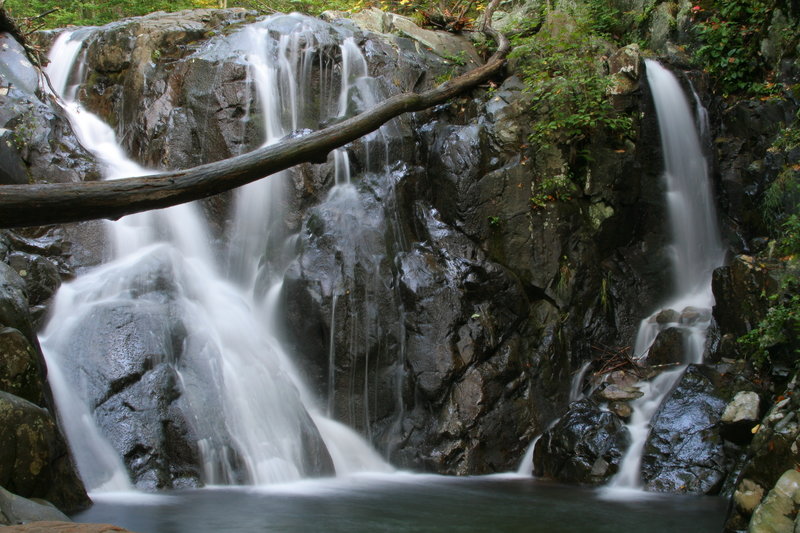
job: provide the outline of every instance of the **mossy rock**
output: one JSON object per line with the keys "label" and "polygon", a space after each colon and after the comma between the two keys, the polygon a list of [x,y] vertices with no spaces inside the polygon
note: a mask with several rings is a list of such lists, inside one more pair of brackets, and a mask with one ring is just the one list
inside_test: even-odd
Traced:
{"label": "mossy rock", "polygon": [[85,509],[91,503],[73,465],[67,446],[60,434],[53,418],[48,411],[11,394],[0,392],[0,485],[14,493],[27,498],[41,498],[51,502],[64,512],[70,513]]}

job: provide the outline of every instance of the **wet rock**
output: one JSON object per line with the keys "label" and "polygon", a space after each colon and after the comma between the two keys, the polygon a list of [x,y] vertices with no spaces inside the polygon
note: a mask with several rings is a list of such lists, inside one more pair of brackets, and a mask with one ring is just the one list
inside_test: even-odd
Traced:
{"label": "wet rock", "polygon": [[10,525],[21,524],[36,521],[57,521],[70,522],[69,518],[63,513],[51,505],[44,502],[39,502],[27,499],[16,495],[0,487],[0,525]]}
{"label": "wet rock", "polygon": [[66,444],[60,434],[54,420],[46,410],[22,399],[4,392],[0,392],[0,486],[14,493],[27,498],[41,498],[51,502],[64,512],[75,512],[86,508],[90,503],[82,484],[76,473]]}
{"label": "wet rock", "polygon": [[716,303],[714,307],[714,317],[723,333],[731,333],[737,336],[743,335],[757,325],[759,321],[765,317],[769,304],[767,295],[774,294],[777,289],[778,283],[765,267],[760,265],[753,257],[741,255],[735,258],[729,266],[721,267],[714,271],[712,282],[712,286]]}
{"label": "wet rock", "polygon": [[661,325],[664,325],[672,323],[676,323],[679,321],[680,315],[678,312],[672,309],[664,309],[657,314],[655,318],[656,322]]}
{"label": "wet rock", "polygon": [[685,358],[685,345],[687,337],[687,333],[685,329],[677,327],[669,327],[660,332],[654,341],[647,355],[647,363],[651,366],[671,365],[683,363]]}
{"label": "wet rock", "polygon": [[562,481],[595,485],[604,483],[617,472],[621,458],[629,444],[630,438],[628,430],[617,416],[610,412],[601,410],[592,400],[581,400],[572,404],[566,414],[550,429],[543,434],[536,446],[534,453],[534,475]]}
{"label": "wet rock", "polygon": [[0,37],[0,87],[9,87],[0,96],[0,134],[7,142],[0,143],[0,161],[4,162],[4,172],[0,173],[0,181],[15,183],[46,182],[68,182],[77,181],[77,175],[89,180],[99,176],[97,165],[74,137],[70,124],[59,108],[39,98],[40,74],[29,62],[21,45],[4,32]]}
{"label": "wet rock", "polygon": [[642,391],[635,387],[622,387],[612,384],[608,384],[608,385],[599,389],[593,396],[599,401],[608,402],[626,402],[634,400],[641,397],[643,395]]}
{"label": "wet rock", "polygon": [[719,422],[726,404],[715,385],[716,376],[714,370],[698,365],[689,365],[680,379],[664,401],[651,422],[651,430],[645,445],[642,458],[642,476],[646,489],[651,491],[708,494],[714,493],[720,489],[728,470],[722,439],[719,433]]}
{"label": "wet rock", "polygon": [[711,317],[711,310],[706,308],[700,308],[692,306],[688,306],[681,312],[679,321],[681,325],[688,327],[694,326],[699,322],[707,322]]}
{"label": "wet rock", "polygon": [[0,262],[0,324],[18,330],[32,343],[36,343],[36,337],[34,333],[28,308],[28,301],[25,293],[26,287],[24,280],[19,276],[15,270],[5,263]]}
{"label": "wet rock", "polygon": [[26,282],[26,291],[30,305],[35,306],[44,302],[52,296],[60,285],[61,281],[57,267],[49,260],[39,255],[20,252],[13,252],[7,255],[6,261]]}

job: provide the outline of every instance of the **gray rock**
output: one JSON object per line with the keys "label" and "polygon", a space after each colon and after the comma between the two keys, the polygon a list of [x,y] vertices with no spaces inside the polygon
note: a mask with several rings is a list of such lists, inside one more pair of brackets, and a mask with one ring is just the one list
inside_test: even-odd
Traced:
{"label": "gray rock", "polygon": [[0,487],[0,525],[8,525],[21,524],[36,521],[57,521],[70,522],[71,520],[66,515],[50,504],[33,501],[14,494]]}
{"label": "gray rock", "polygon": [[629,432],[620,419],[613,413],[601,410],[593,401],[584,399],[573,403],[565,415],[550,429],[545,432],[537,443],[534,453],[534,475],[569,482],[596,485],[604,483],[617,472],[621,458],[630,443]]}
{"label": "gray rock", "polygon": [[660,332],[651,346],[647,356],[647,363],[651,366],[670,365],[683,363],[685,358],[685,344],[688,332],[684,328],[674,327],[670,327]]}
{"label": "gray rock", "polygon": [[727,473],[726,458],[719,430],[719,422],[726,403],[720,396],[714,382],[717,378],[711,369],[698,365],[689,365],[683,375],[664,401],[651,422],[651,430],[643,450],[642,463],[642,476],[646,489],[651,491],[705,494],[712,494],[719,490]]}

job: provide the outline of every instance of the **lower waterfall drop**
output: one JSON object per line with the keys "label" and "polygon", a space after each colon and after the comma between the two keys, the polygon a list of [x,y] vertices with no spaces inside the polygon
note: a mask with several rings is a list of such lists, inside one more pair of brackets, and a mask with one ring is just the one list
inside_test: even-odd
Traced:
{"label": "lower waterfall drop", "polygon": [[[277,209],[281,176],[239,190],[230,248],[223,253],[211,249],[208,225],[194,203],[128,217],[107,226],[115,248],[112,261],[87,271],[60,289],[41,343],[54,379],[54,391],[72,448],[77,450],[78,469],[90,491],[131,489],[121,455],[138,488],[192,487],[193,470],[199,470],[199,481],[206,484],[263,484],[293,481],[310,475],[393,470],[352,429],[324,417],[274,332],[276,294],[280,289],[285,237],[273,221],[283,216]],[[310,66],[322,47],[315,38],[322,23],[299,15],[273,16],[218,38],[231,50],[241,50],[258,103],[263,108],[266,145],[305,126],[302,91],[309,85]],[[106,180],[150,173],[125,156],[111,128],[76,101],[77,87],[83,80],[81,57],[85,39],[91,38],[91,29],[63,32],[53,46],[50,73],[81,142],[104,165]],[[144,436],[144,443],[132,443],[123,434],[101,435],[96,419],[104,417],[104,426],[115,425]],[[161,448],[185,446],[173,453],[185,462],[175,465]],[[213,43],[194,53],[220,53]],[[337,112],[338,94],[331,94],[331,112]],[[132,357],[109,360],[114,350]],[[199,454],[196,464],[185,457]],[[259,292],[255,287],[258,282],[267,287]]]}
{"label": "lower waterfall drop", "polygon": [[714,303],[711,285],[712,270],[723,264],[725,252],[719,233],[707,163],[690,106],[677,78],[655,60],[646,60],[647,79],[655,102],[664,159],[664,174],[667,187],[667,205],[672,237],[671,256],[673,268],[674,297],[641,323],[634,348],[634,359],[644,359],[659,332],[670,327],[679,328],[684,339],[682,363],[677,368],[663,372],[652,380],[638,383],[643,395],[632,403],[633,413],[628,427],[632,443],[621,461],[619,471],[607,486],[616,489],[642,489],[641,462],[652,419],[669,392],[673,389],[688,365],[702,363],[707,329],[711,320],[711,309]]}

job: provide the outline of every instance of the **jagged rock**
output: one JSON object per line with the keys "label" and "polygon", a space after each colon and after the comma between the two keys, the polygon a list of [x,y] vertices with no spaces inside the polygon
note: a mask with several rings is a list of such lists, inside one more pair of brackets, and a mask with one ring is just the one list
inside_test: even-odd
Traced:
{"label": "jagged rock", "polygon": [[752,439],[752,428],[757,425],[760,418],[760,398],[757,393],[750,391],[740,391],[735,395],[733,399],[726,407],[721,418],[721,422],[723,426],[721,429],[722,435],[727,439],[742,444],[748,442]]}
{"label": "jagged rock", "polygon": [[753,513],[748,529],[748,533],[770,533],[791,532],[795,530],[795,517],[800,507],[800,472],[792,469],[785,472],[769,492],[765,499],[760,503]]}
{"label": "jagged rock", "polygon": [[74,512],[86,508],[90,503],[82,484],[76,473],[66,446],[51,415],[44,409],[22,399],[4,392],[0,392],[0,486],[21,496],[42,498],[51,502],[64,512]]}
{"label": "jagged rock", "polygon": [[765,267],[759,265],[755,259],[749,256],[739,255],[727,266],[721,267],[715,270],[713,275],[712,286],[716,303],[714,307],[714,317],[723,333],[732,333],[737,336],[743,335],[757,325],[759,321],[765,317],[769,305],[768,294],[774,294],[777,289],[778,283]]}
{"label": "jagged rock", "polygon": [[57,267],[49,260],[39,255],[20,252],[13,252],[7,255],[6,261],[25,281],[29,304],[33,306],[43,303],[52,296],[60,285],[61,281]]}
{"label": "jagged rock", "polygon": [[620,49],[609,57],[608,62],[609,74],[613,77],[614,81],[609,89],[609,93],[613,95],[620,95],[629,94],[638,89],[643,69],[643,61],[638,44],[633,43]]}
{"label": "jagged rock", "polygon": [[726,404],[715,385],[716,375],[710,368],[698,365],[689,365],[680,379],[651,420],[651,430],[643,450],[642,463],[642,476],[646,490],[662,492],[674,492],[704,494],[714,493],[719,490],[727,473],[726,460],[722,440],[719,434],[719,422]]}
{"label": "jagged rock", "polygon": [[16,495],[0,487],[0,525],[13,525],[26,523],[34,521],[59,521],[70,522],[69,518],[63,513],[50,504],[42,503],[27,499]]}
{"label": "jagged rock", "polygon": [[610,412],[601,410],[593,401],[584,399],[573,403],[565,415],[550,429],[543,434],[536,446],[534,453],[534,475],[569,482],[597,485],[603,483],[616,473],[622,456],[630,443],[630,436],[628,430],[617,416]]}
{"label": "jagged rock", "polygon": [[0,262],[0,325],[13,328],[21,332],[30,343],[35,343],[36,339],[28,309],[28,302],[25,292],[26,288],[24,280],[6,263]]}
{"label": "jagged rock", "polygon": [[4,170],[0,175],[0,182],[11,183],[27,183],[35,181],[60,182],[72,182],[80,175],[86,180],[96,179],[99,175],[96,164],[74,137],[71,127],[60,109],[41,99],[37,93],[40,87],[40,74],[30,64],[21,45],[8,34],[0,33],[0,87],[5,88],[0,95],[0,134],[5,140],[0,143],[0,158]]}
{"label": "jagged rock", "polygon": [[685,359],[685,344],[687,335],[687,331],[683,328],[675,327],[670,327],[660,332],[651,346],[647,356],[647,362],[650,366],[671,365],[678,363],[683,363]]}

